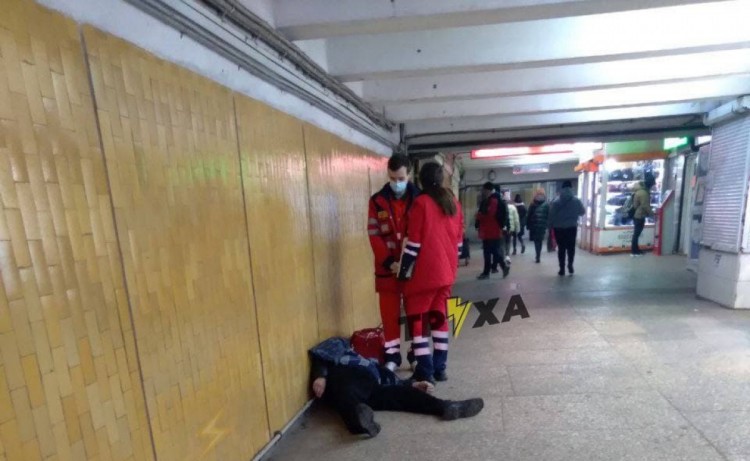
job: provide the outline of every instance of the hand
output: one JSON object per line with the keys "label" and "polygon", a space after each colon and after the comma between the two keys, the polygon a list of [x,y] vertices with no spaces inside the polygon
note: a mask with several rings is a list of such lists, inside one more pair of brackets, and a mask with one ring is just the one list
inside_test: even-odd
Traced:
{"label": "hand", "polygon": [[426,393],[430,394],[434,391],[434,387],[430,382],[424,381],[420,381],[418,382],[414,382],[412,385],[414,388]]}
{"label": "hand", "polygon": [[313,392],[316,398],[321,398],[325,391],[326,385],[326,378],[321,377],[316,379],[315,379],[312,385]]}
{"label": "hand", "polygon": [[390,269],[393,274],[398,274],[400,268],[400,264],[399,262],[395,262],[391,264]]}

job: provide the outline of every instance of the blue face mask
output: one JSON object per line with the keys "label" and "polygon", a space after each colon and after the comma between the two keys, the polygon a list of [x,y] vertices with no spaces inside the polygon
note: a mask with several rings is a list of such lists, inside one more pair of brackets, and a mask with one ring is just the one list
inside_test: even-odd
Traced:
{"label": "blue face mask", "polygon": [[390,181],[390,187],[396,196],[400,196],[404,194],[406,192],[407,186],[407,181]]}

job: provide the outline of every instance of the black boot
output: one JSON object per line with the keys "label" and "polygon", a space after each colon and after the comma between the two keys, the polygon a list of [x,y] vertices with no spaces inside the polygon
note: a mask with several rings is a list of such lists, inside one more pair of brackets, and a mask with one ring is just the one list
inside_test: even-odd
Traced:
{"label": "black boot", "polygon": [[366,433],[371,437],[375,437],[380,432],[381,428],[379,424],[374,421],[374,412],[368,405],[361,403],[357,405],[355,410],[358,423],[365,433]]}
{"label": "black boot", "polygon": [[476,416],[483,408],[484,404],[483,399],[479,398],[472,399],[461,401],[446,401],[444,411],[442,417],[443,420],[450,421],[458,419]]}
{"label": "black boot", "polygon": [[571,273],[571,275],[575,273],[574,269],[572,264],[569,264],[568,267],[568,271],[570,275]]}

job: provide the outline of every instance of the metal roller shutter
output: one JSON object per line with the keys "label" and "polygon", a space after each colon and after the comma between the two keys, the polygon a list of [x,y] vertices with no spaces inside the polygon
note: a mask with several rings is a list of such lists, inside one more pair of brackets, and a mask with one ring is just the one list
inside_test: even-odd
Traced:
{"label": "metal roller shutter", "polygon": [[702,244],[715,250],[735,253],[739,253],[748,182],[748,162],[750,158],[750,116],[744,116],[715,126],[712,133],[709,174],[703,220]]}

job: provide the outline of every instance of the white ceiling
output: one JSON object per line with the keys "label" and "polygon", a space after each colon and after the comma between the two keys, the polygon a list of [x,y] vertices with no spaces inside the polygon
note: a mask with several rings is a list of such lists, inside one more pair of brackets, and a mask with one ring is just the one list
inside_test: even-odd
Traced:
{"label": "white ceiling", "polygon": [[[700,115],[722,103],[750,92],[750,0],[717,1],[673,0],[345,0],[276,0],[272,3],[274,26],[331,73],[396,122],[404,123],[411,150],[463,150],[479,144],[589,136],[602,137],[633,136],[640,132],[656,135],[700,128]],[[250,8],[268,9],[269,0],[242,0]]]}

